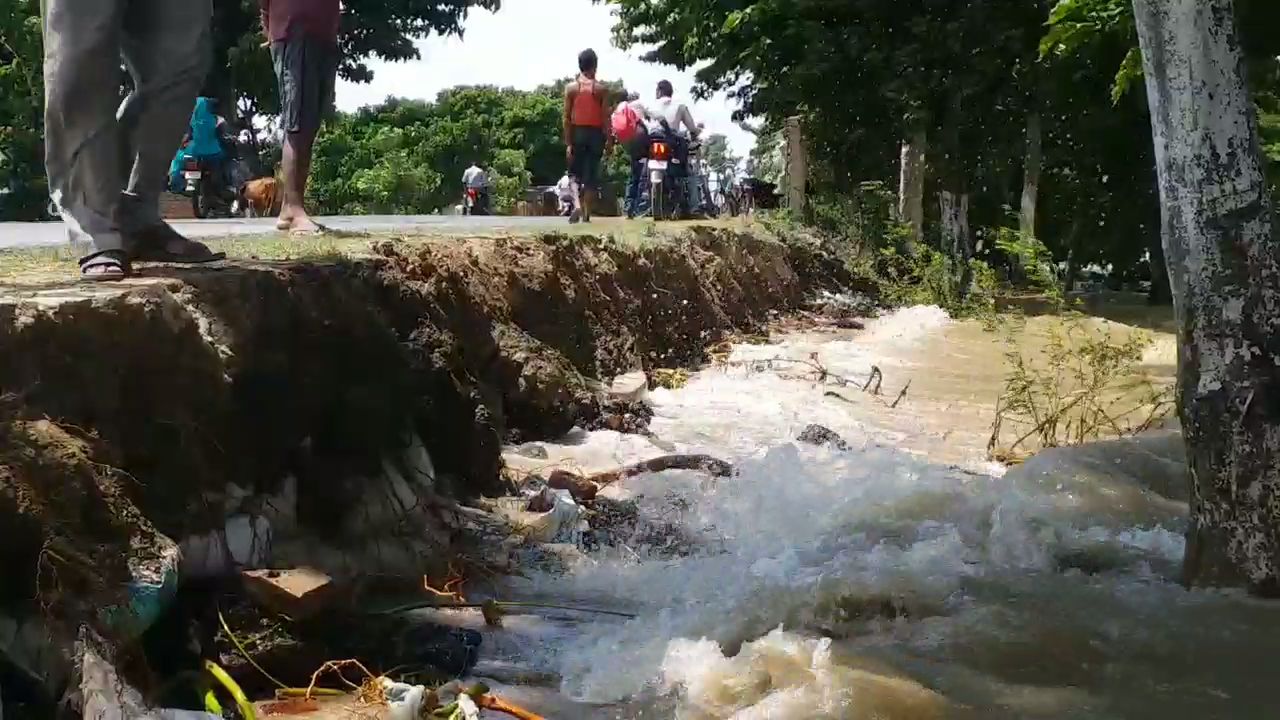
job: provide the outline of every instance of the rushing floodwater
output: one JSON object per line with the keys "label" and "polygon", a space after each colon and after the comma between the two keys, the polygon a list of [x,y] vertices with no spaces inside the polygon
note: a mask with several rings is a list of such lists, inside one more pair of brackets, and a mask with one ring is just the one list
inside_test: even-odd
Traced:
{"label": "rushing floodwater", "polygon": [[[735,462],[739,476],[713,481],[695,473],[673,472],[630,479],[608,493],[639,498],[647,513],[678,521],[699,539],[691,554],[674,557],[642,547],[603,550],[577,558],[567,576],[537,576],[506,590],[523,596],[635,612],[636,620],[568,614],[509,617],[505,630],[491,635],[481,672],[510,679],[514,668],[526,676],[505,691],[554,718],[1105,718],[1265,718],[1278,711],[1269,670],[1280,644],[1280,607],[1229,594],[1185,591],[1174,582],[1183,549],[1186,504],[1145,491],[1151,463],[1130,465],[1127,458],[1058,451],[1055,461],[1009,471],[984,461],[988,426],[1003,374],[1001,340],[971,323],[953,322],[935,308],[912,308],[875,321],[863,332],[785,336],[775,345],[738,347],[734,360],[817,355],[831,371],[863,379],[872,363],[882,368],[889,400],[910,379],[911,389],[897,410],[853,389],[841,401],[811,381],[736,368],[703,370],[683,390],[654,392],[654,434],[684,451],[706,452]],[[645,438],[601,432],[549,447],[553,458],[572,458],[586,468],[601,469],[663,453]],[[852,447],[846,451],[796,444],[795,435],[810,422],[838,431]],[[1173,342],[1160,335],[1145,368],[1157,376],[1171,373]],[[1035,319],[1025,328],[1031,343],[1049,319]],[[548,673],[541,686],[527,674]]]}

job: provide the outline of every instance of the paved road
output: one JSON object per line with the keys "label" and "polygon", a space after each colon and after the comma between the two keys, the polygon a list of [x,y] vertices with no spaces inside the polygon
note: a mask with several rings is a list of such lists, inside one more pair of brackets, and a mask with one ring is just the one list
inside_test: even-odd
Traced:
{"label": "paved road", "polygon": [[[542,230],[559,228],[565,225],[566,220],[556,217],[499,217],[419,216],[352,216],[319,218],[320,222],[336,230],[374,232],[417,231],[464,232],[468,231],[489,232],[508,230]],[[0,223],[0,249],[49,246],[55,246],[67,242],[66,231],[61,222],[41,223]],[[175,228],[189,236],[206,238],[270,233],[274,231],[274,218],[175,221]]]}

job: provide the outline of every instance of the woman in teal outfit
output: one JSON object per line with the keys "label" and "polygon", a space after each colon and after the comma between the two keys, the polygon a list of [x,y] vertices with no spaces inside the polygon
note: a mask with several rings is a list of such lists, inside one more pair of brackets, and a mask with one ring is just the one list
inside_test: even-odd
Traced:
{"label": "woman in teal outfit", "polygon": [[214,99],[206,97],[197,97],[191,118],[188,133],[171,163],[169,176],[171,189],[180,190],[182,185],[181,168],[185,157],[190,156],[203,161],[208,161],[214,172],[220,172],[224,153],[219,138],[219,119],[214,112]]}

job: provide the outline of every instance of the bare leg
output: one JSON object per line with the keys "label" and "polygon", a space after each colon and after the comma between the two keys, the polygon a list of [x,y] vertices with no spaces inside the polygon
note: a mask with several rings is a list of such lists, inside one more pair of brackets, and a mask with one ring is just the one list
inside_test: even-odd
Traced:
{"label": "bare leg", "polygon": [[584,188],[581,194],[582,198],[581,209],[582,207],[582,215],[584,222],[590,222],[591,218],[591,208],[595,193],[594,189],[588,188]]}
{"label": "bare leg", "polygon": [[277,227],[281,230],[307,232],[319,231],[319,226],[311,220],[303,206],[308,178],[311,165],[315,131],[286,133],[282,154],[283,198]]}

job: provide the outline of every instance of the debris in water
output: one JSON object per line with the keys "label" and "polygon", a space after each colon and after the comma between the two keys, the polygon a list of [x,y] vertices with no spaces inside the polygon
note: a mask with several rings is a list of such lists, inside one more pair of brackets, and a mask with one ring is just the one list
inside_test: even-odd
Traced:
{"label": "debris in water", "polygon": [[543,717],[521,707],[503,700],[492,694],[484,694],[475,698],[476,704],[482,708],[506,714],[521,720],[543,720]]}
{"label": "debris in water", "polygon": [[809,424],[797,437],[797,441],[813,445],[833,447],[838,450],[845,451],[850,449],[848,443],[837,433],[824,426],[816,424]]}
{"label": "debris in water", "polygon": [[514,452],[519,455],[533,459],[547,460],[549,456],[546,448],[542,444],[530,442],[531,443],[525,443],[514,448]]}
{"label": "debris in water", "polygon": [[660,368],[653,371],[652,376],[652,383],[654,387],[672,390],[683,388],[688,383],[690,376],[687,370],[676,368]]}
{"label": "debris in water", "polygon": [[588,502],[594,500],[599,490],[599,485],[589,479],[577,474],[562,469],[552,470],[547,479],[547,484],[549,488],[568,490],[575,501],[580,502]]}

